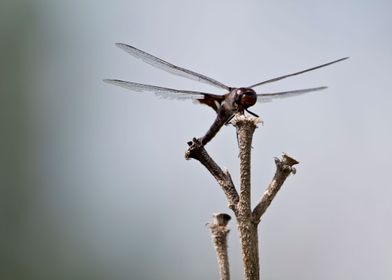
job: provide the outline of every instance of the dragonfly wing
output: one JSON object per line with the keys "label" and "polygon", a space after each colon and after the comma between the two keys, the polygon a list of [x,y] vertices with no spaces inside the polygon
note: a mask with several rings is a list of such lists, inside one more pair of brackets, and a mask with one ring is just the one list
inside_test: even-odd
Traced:
{"label": "dragonfly wing", "polygon": [[261,82],[257,83],[253,85],[249,86],[249,88],[253,88],[264,84],[270,83],[284,79],[290,77],[308,72],[321,68],[337,63],[344,60],[348,59],[350,57],[345,57],[331,62],[320,65],[307,69],[301,71],[286,75],[278,77]]}
{"label": "dragonfly wing", "polygon": [[261,103],[271,102],[273,99],[277,99],[291,97],[301,95],[310,92],[318,91],[326,89],[328,87],[322,86],[324,87],[319,87],[304,89],[295,90],[279,92],[271,93],[263,93],[257,94],[257,101]]}
{"label": "dragonfly wing", "polygon": [[116,43],[116,47],[117,46],[136,58],[140,58],[145,62],[157,68],[164,70],[173,74],[212,85],[216,87],[221,88],[228,90],[230,89],[229,87],[216,80],[201,74],[192,71],[175,65],[161,59],[129,45],[121,43]]}
{"label": "dragonfly wing", "polygon": [[164,98],[173,99],[177,99],[181,100],[190,99],[196,100],[197,99],[203,99],[205,95],[210,95],[212,94],[202,92],[185,90],[180,90],[169,88],[143,84],[126,81],[119,80],[113,79],[105,79],[104,82],[125,88],[131,90],[135,92],[149,92],[154,93],[158,96]]}

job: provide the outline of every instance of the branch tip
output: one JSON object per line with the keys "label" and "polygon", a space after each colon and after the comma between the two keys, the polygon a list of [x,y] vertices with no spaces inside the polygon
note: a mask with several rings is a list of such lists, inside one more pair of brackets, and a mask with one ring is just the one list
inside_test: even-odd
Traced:
{"label": "branch tip", "polygon": [[246,123],[247,124],[251,124],[255,126],[257,129],[257,124],[261,123],[262,124],[263,124],[262,120],[258,117],[253,116],[249,115],[247,116],[243,114],[237,113],[233,119],[229,122],[234,126],[236,126],[236,127]]}
{"label": "branch tip", "polygon": [[220,226],[226,226],[231,219],[231,216],[225,213],[214,213],[213,216],[213,223]]}
{"label": "branch tip", "polygon": [[194,138],[193,137],[192,141],[188,141],[187,143],[189,147],[188,146],[188,150],[185,153],[185,159],[188,160],[191,158],[195,158],[198,152],[199,154],[200,152],[203,147],[202,143],[201,143],[200,139]]}
{"label": "branch tip", "polygon": [[224,213],[213,213],[213,219],[211,223],[209,223],[209,227],[211,231],[212,238],[216,252],[220,270],[220,280],[229,280],[230,278],[229,262],[228,255],[227,237],[230,230],[226,226],[231,218],[228,214]]}
{"label": "branch tip", "polygon": [[292,166],[298,164],[299,162],[285,153],[283,153],[282,160],[284,163],[285,161],[285,164]]}
{"label": "branch tip", "polygon": [[293,166],[299,163],[298,161],[284,153],[282,157],[282,159],[275,157],[274,158],[275,163],[278,169],[285,171],[289,171],[293,173],[294,174],[296,173],[296,169]]}

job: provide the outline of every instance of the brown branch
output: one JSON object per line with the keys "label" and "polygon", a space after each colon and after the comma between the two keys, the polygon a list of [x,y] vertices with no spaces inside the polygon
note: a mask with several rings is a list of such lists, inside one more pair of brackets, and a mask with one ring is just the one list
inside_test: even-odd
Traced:
{"label": "brown branch", "polygon": [[260,121],[259,119],[251,116],[246,116],[241,114],[237,114],[231,122],[237,129],[237,136],[239,148],[240,168],[240,193],[239,208],[241,208],[241,213],[248,215],[250,215],[251,211],[251,173],[250,169],[251,163],[251,147],[252,142],[253,134],[257,126]]}
{"label": "brown branch", "polygon": [[217,213],[213,215],[213,222],[208,225],[211,231],[213,241],[217,256],[220,269],[220,280],[230,280],[230,273],[229,269],[227,237],[230,230],[226,227],[231,218],[230,215],[223,213]]}
{"label": "brown branch", "polygon": [[204,165],[217,181],[222,188],[226,196],[229,203],[228,207],[236,213],[236,207],[239,200],[239,196],[228,170],[223,171],[208,154],[204,147],[199,139],[194,138],[192,142],[188,142],[189,147],[184,157],[188,160],[191,158],[198,160],[202,165]]}
{"label": "brown branch", "polygon": [[299,162],[285,154],[284,154],[281,159],[275,158],[276,170],[275,174],[271,182],[253,211],[253,217],[254,221],[259,222],[261,217],[265,212],[271,203],[277,193],[287,178],[291,173],[295,174],[296,170],[293,166]]}
{"label": "brown branch", "polygon": [[[227,170],[223,171],[212,159],[204,148],[200,140],[194,138],[192,142],[188,142],[189,147],[185,155],[186,160],[192,158],[198,160],[214,177],[222,188],[229,202],[229,206],[235,213],[240,238],[242,257],[244,265],[245,280],[260,280],[260,273],[258,239],[258,225],[261,217],[271,203],[276,194],[286,179],[291,173],[295,173],[294,165],[299,162],[284,154],[281,160],[276,158],[275,161],[277,168],[274,178],[263,195],[255,208],[251,211],[251,146],[254,131],[260,121],[259,118],[237,114],[233,119],[231,123],[236,127],[240,152],[239,156],[240,160],[240,192],[238,193]],[[226,265],[224,259],[219,257],[222,252],[217,250],[218,258],[221,268],[221,277],[229,277],[227,273],[222,271],[222,267]],[[221,228],[213,223],[210,227],[214,239],[214,234],[218,237],[218,229],[223,231],[225,227]],[[223,242],[220,239],[215,241]],[[228,261],[227,263],[227,272],[228,270]],[[217,220],[216,223],[222,222]]]}
{"label": "brown branch", "polygon": [[239,154],[240,162],[240,197],[238,205],[238,213],[236,213],[237,225],[239,231],[241,246],[242,257],[244,265],[245,280],[259,280],[259,264],[258,241],[257,225],[253,222],[251,210],[251,174],[250,170],[251,164],[251,147],[253,135],[258,123],[260,122],[259,118],[238,114],[233,118],[232,123],[237,128],[237,135],[240,152]]}

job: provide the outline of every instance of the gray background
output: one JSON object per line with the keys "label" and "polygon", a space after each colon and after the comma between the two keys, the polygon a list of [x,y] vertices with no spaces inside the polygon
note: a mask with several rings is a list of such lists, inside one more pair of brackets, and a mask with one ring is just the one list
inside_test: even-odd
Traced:
{"label": "gray background", "polygon": [[[0,9],[0,91],[1,140],[0,251],[0,279],[218,279],[217,263],[206,224],[214,211],[228,211],[223,193],[212,178],[197,161],[184,161],[187,140],[203,135],[215,117],[212,109],[187,102],[163,100],[148,94],[137,94],[102,83],[102,78],[117,78],[178,88],[224,93],[209,86],[168,74],[134,59],[113,45],[116,41],[128,43],[181,66],[197,71],[233,86],[243,86],[347,56],[350,60],[330,67],[263,87],[259,91],[285,90],[328,85],[328,90],[266,104],[256,105],[253,109],[265,122],[255,133],[253,147],[253,202],[257,201],[275,171],[273,158],[285,151],[300,161],[297,174],[289,178],[267,212],[260,226],[260,248],[262,276],[266,279],[392,279],[392,207],[390,201],[392,193],[389,175],[392,152],[391,102],[392,22],[390,1],[86,1],[37,1],[2,1]],[[218,163],[229,168],[234,180],[238,181],[238,154],[234,127],[225,127],[207,147]],[[230,223],[230,259],[233,279],[242,279],[242,267],[235,223]]]}

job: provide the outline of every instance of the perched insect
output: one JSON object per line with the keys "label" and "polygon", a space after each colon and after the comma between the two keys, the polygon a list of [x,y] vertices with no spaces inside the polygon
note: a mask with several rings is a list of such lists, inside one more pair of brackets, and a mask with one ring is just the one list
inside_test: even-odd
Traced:
{"label": "perched insect", "polygon": [[326,86],[294,90],[270,93],[256,93],[253,88],[269,83],[275,82],[290,77],[321,68],[348,59],[346,57],[330,62],[297,72],[267,80],[252,85],[247,87],[230,87],[216,80],[206,76],[181,67],[177,66],[129,45],[118,43],[116,45],[134,57],[142,59],[145,62],[153,66],[171,73],[177,75],[209,84],[227,91],[225,95],[218,95],[204,92],[185,90],[181,90],[138,83],[113,79],[106,79],[103,81],[137,92],[152,92],[159,96],[172,99],[192,99],[201,103],[209,106],[216,111],[217,117],[207,132],[201,139],[202,144],[205,145],[214,137],[223,125],[227,124],[236,113],[243,113],[246,111],[254,116],[258,116],[247,109],[252,106],[257,102],[268,102],[274,99],[290,97],[299,95],[310,92],[322,90],[327,88]]}

